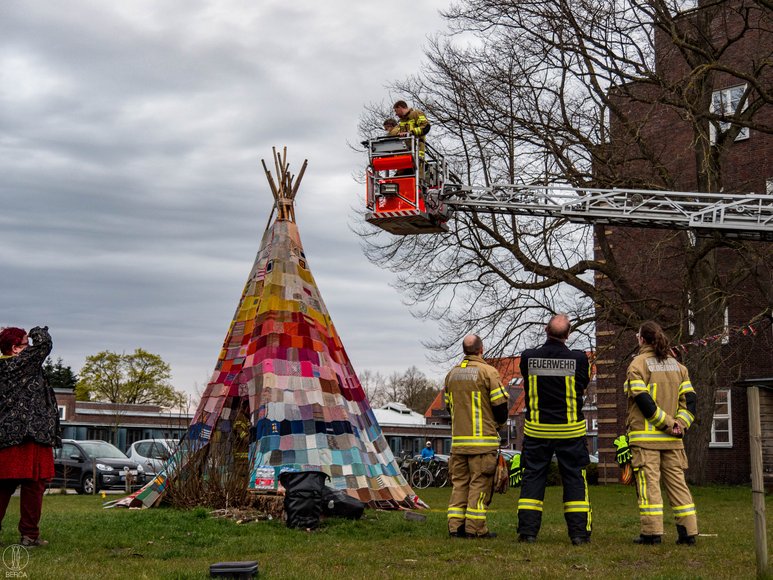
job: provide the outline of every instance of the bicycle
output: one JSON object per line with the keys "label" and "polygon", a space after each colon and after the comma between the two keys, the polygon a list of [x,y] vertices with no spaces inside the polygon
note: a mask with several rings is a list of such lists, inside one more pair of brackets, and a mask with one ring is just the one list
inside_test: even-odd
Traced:
{"label": "bicycle", "polygon": [[432,459],[425,465],[421,465],[413,470],[410,481],[412,486],[418,489],[423,489],[430,486],[443,487],[448,484],[448,470],[447,465],[439,461]]}

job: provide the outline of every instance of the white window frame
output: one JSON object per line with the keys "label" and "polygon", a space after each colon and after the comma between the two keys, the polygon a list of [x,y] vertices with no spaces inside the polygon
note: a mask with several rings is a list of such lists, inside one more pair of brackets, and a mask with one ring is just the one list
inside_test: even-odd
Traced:
{"label": "white window frame", "polygon": [[[733,448],[733,442],[732,409],[732,390],[729,388],[719,388],[716,392],[726,391],[727,395],[727,413],[718,415],[715,411],[712,417],[711,434],[711,438],[709,444],[709,448]],[[717,419],[727,419],[728,430],[728,441],[717,442],[715,439],[715,425]]]}
{"label": "white window frame", "polygon": [[66,406],[64,405],[58,405],[58,415],[60,420],[65,420],[66,416]]}
{"label": "white window frame", "polygon": [[[710,109],[711,113],[717,113],[729,115],[735,115],[738,102],[746,91],[747,85],[743,84],[713,91]],[[749,139],[750,131],[748,127],[742,127],[734,141],[740,141]],[[712,122],[710,128],[710,141],[712,144],[716,143],[716,124]],[[732,123],[720,121],[718,126],[724,133]],[[733,91],[737,92],[738,99],[733,105]],[[723,111],[717,111],[716,101],[718,100]],[[745,110],[747,105],[745,102],[744,108]]]}

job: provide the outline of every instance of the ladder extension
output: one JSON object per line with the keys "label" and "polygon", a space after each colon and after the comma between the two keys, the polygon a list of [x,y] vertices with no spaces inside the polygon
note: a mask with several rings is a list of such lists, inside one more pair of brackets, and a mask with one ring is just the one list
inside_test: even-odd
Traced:
{"label": "ladder extension", "polygon": [[680,192],[652,190],[578,188],[567,185],[538,186],[534,185],[496,184],[489,187],[472,187],[446,184],[442,197],[445,204],[458,211],[475,211],[552,218],[564,218],[571,222],[632,227],[690,230],[697,235],[709,235],[715,231],[727,237],[751,240],[773,241],[773,195],[751,193],[740,194]]}

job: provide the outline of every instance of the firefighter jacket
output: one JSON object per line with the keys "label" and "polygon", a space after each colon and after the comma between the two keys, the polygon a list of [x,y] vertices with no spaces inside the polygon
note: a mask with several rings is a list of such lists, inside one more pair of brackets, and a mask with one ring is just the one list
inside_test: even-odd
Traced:
{"label": "firefighter jacket", "polygon": [[568,439],[584,436],[587,430],[582,410],[584,393],[590,381],[590,365],[586,354],[579,350],[571,350],[560,340],[549,338],[541,348],[525,350],[521,355],[520,368],[524,380],[526,409],[524,434],[534,438],[549,439]]}
{"label": "firefighter jacket", "polygon": [[[651,346],[644,345],[628,367],[624,388],[628,398],[627,427],[630,445],[651,449],[680,449],[684,448],[682,438],[671,435],[666,432],[678,420],[685,431],[690,427],[694,420],[694,409],[695,392],[691,384],[686,367],[673,358],[669,357],[662,361],[658,361]],[[640,395],[651,398],[646,417],[640,405],[635,402],[635,398]]]}
{"label": "firefighter jacket", "polygon": [[502,384],[497,370],[486,363],[480,355],[467,355],[461,363],[450,371],[445,378],[444,399],[452,421],[452,453],[463,455],[483,454],[498,449],[500,440],[497,431],[497,424],[492,407],[508,403],[508,395]]}
{"label": "firefighter jacket", "polygon": [[411,108],[405,115],[399,118],[399,132],[403,132],[408,133],[422,140],[423,142],[423,137],[429,132],[430,124],[426,116],[423,112]]}

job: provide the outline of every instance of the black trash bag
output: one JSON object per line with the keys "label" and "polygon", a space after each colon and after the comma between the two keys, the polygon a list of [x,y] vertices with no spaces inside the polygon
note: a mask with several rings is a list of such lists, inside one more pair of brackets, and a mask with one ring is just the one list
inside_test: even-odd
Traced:
{"label": "black trash bag", "polygon": [[351,519],[359,519],[363,514],[366,504],[340,490],[333,489],[324,485],[322,492],[322,511],[324,516],[341,517]]}
{"label": "black trash bag", "polygon": [[285,489],[284,506],[287,528],[316,529],[319,525],[322,507],[322,493],[327,475],[321,472],[312,471],[308,472],[286,472],[279,475],[280,482]]}

